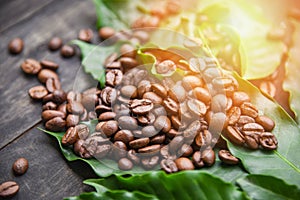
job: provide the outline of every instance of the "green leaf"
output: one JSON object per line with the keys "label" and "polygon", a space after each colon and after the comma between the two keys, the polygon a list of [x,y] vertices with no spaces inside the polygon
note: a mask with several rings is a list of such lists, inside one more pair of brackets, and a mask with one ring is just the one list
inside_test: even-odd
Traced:
{"label": "green leaf", "polygon": [[94,79],[100,82],[102,88],[105,84],[105,71],[104,62],[106,58],[114,52],[119,53],[119,50],[122,45],[130,42],[120,41],[110,46],[104,46],[104,44],[98,45],[98,46],[91,44],[78,40],[74,40],[70,43],[77,45],[80,48],[82,57],[82,64],[86,73],[90,73]]}
{"label": "green leaf", "polygon": [[137,175],[133,175],[129,177],[119,176],[114,176],[104,179],[96,179],[86,180],[85,183],[93,186],[98,185],[98,192],[104,192],[105,190],[112,191],[116,190],[139,191],[156,196],[159,199],[166,199],[170,200],[175,199],[182,199],[186,200],[193,199],[212,199],[216,200],[221,199],[230,199],[234,200],[241,199],[248,199],[246,195],[242,192],[234,185],[223,181],[219,178],[201,171],[193,170],[195,171],[185,171],[173,174],[167,174],[162,171],[158,171]]}
{"label": "green leaf", "polygon": [[270,199],[275,200],[295,200],[299,199],[300,195],[300,190],[296,186],[288,185],[287,183],[280,179],[275,178],[271,176],[257,175],[248,175],[247,177],[240,179],[237,181],[239,186],[253,199],[260,200]]}
{"label": "green leaf", "polygon": [[298,152],[300,144],[300,131],[297,125],[291,117],[276,103],[262,95],[257,88],[252,85],[235,74],[235,77],[238,81],[240,90],[248,93],[253,104],[257,106],[261,113],[271,117],[274,121],[276,125],[274,130],[272,132],[277,138],[278,142],[278,146],[277,150],[272,151],[254,150],[250,150],[243,147],[236,146],[228,142],[229,148],[232,154],[239,158],[242,162],[244,167],[249,173],[254,174],[270,175],[285,180],[289,184],[297,185],[300,189],[300,155]]}

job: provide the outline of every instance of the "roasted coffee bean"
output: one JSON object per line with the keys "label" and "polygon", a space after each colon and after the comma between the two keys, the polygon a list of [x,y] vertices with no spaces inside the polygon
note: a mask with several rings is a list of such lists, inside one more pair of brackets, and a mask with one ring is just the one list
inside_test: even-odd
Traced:
{"label": "roasted coffee bean", "polygon": [[212,114],[212,115],[209,122],[209,130],[210,130],[212,134],[216,134],[223,130],[223,128],[227,126],[226,123],[226,114],[222,112],[220,112],[216,113]]}
{"label": "roasted coffee bean", "polygon": [[61,38],[57,37],[55,37],[51,39],[48,44],[48,48],[53,51],[55,51],[62,47],[63,43]]}
{"label": "roasted coffee bean", "polygon": [[179,171],[186,170],[194,170],[194,166],[192,162],[189,158],[182,157],[177,159],[176,158],[175,163]]}
{"label": "roasted coffee bean", "polygon": [[42,112],[42,117],[43,121],[47,121],[56,117],[61,117],[62,119],[66,118],[66,114],[62,112],[55,110],[46,110]]}
{"label": "roasted coffee bean", "polygon": [[154,123],[155,119],[155,115],[152,113],[148,113],[148,114],[140,116],[137,117],[138,122],[143,125],[149,125]]}
{"label": "roasted coffee bean", "polygon": [[78,39],[86,42],[91,42],[93,38],[93,31],[90,29],[81,29],[78,34]]}
{"label": "roasted coffee bean", "polygon": [[97,93],[93,93],[89,94],[83,94],[81,100],[82,105],[88,110],[90,111],[95,109],[95,105],[96,105],[98,100],[99,100],[97,95],[95,94]]}
{"label": "roasted coffee bean", "polygon": [[24,43],[22,39],[20,38],[15,38],[11,40],[8,45],[8,49],[11,54],[18,54],[22,52],[24,45]]}
{"label": "roasted coffee bean", "polygon": [[251,135],[255,134],[253,135],[259,134],[264,132],[264,129],[260,124],[256,123],[249,123],[245,124],[242,128],[242,132],[246,135]]}
{"label": "roasted coffee bean", "polygon": [[190,142],[194,140],[194,139],[197,134],[201,129],[201,124],[199,120],[195,120],[195,121],[191,123],[188,127],[188,128],[183,131],[183,135],[186,140]]}
{"label": "roasted coffee bean", "polygon": [[169,159],[163,159],[160,163],[160,165],[162,169],[163,170],[167,173],[173,173],[178,171],[178,169],[175,162],[173,160]]}
{"label": "roasted coffee bean", "polygon": [[51,102],[47,102],[47,103],[43,105],[42,109],[44,110],[42,111],[49,110],[56,110],[57,109],[57,105],[54,103],[50,101]]}
{"label": "roasted coffee bean", "polygon": [[115,35],[115,30],[113,28],[109,27],[101,27],[103,28],[99,29],[98,33],[100,38],[102,38],[104,40],[109,38]]}
{"label": "roasted coffee bean", "polygon": [[254,150],[259,148],[259,135],[256,133],[251,134],[245,135],[245,142],[246,146],[250,149],[253,149]]}
{"label": "roasted coffee bean", "polygon": [[37,60],[33,59],[26,59],[21,65],[22,70],[27,74],[29,74],[33,75],[38,74],[41,70],[42,68],[40,64]]}
{"label": "roasted coffee bean", "polygon": [[67,115],[67,111],[66,104],[64,103],[60,105],[59,105],[57,109],[57,111],[59,111],[65,114],[66,115]]}
{"label": "roasted coffee bean", "polygon": [[138,39],[143,43],[147,42],[149,39],[149,34],[145,31],[140,30],[136,30],[135,32],[134,30],[133,37],[134,37]]}
{"label": "roasted coffee bean", "polygon": [[131,170],[133,168],[133,164],[132,161],[128,160],[130,159],[125,158],[121,158],[118,162],[118,166],[120,170],[125,170],[123,171],[127,170]]}
{"label": "roasted coffee bean", "polygon": [[214,112],[225,112],[227,105],[227,97],[225,95],[221,94],[219,94],[215,95],[212,99],[211,104],[211,110]]}
{"label": "roasted coffee bean", "polygon": [[196,99],[190,99],[187,101],[187,105],[190,111],[191,112],[197,116],[200,117],[205,115],[207,111],[206,105],[202,102]]}
{"label": "roasted coffee bean", "polygon": [[132,141],[134,140],[134,136],[131,131],[127,130],[121,130],[117,132],[114,137],[114,141],[121,141],[126,144],[127,144]]}
{"label": "roasted coffee bean", "polygon": [[149,157],[143,158],[141,160],[142,166],[146,169],[151,169],[159,163],[159,156],[151,156],[153,157]]}
{"label": "roasted coffee bean", "polygon": [[171,122],[168,117],[164,116],[160,116],[158,117],[157,117],[154,123],[154,128],[155,126],[156,130],[163,131],[161,132],[167,133],[171,128]]}
{"label": "roasted coffee bean", "polygon": [[28,160],[24,158],[21,158],[17,159],[14,163],[12,167],[13,170],[16,175],[23,175],[28,169],[29,163],[28,165]]}
{"label": "roasted coffee bean", "polygon": [[16,182],[12,181],[8,181],[3,183],[0,185],[0,197],[3,198],[8,198],[12,197],[17,194],[17,193],[19,190],[19,186]]}
{"label": "roasted coffee bean", "polygon": [[149,144],[150,140],[149,138],[138,138],[140,139],[136,139],[130,142],[129,141],[129,146],[134,149],[138,149],[146,146]]}
{"label": "roasted coffee bean", "polygon": [[120,61],[114,61],[116,62],[112,62],[105,65],[105,66],[107,70],[116,69],[121,70],[121,65]]}
{"label": "roasted coffee bean", "polygon": [[81,93],[73,91],[71,91],[67,93],[67,102],[71,103],[71,102],[75,101],[77,102],[81,102],[82,98],[82,97]]}
{"label": "roasted coffee bean", "polygon": [[33,99],[39,100],[44,98],[48,93],[47,89],[43,86],[35,86],[36,87],[32,87],[30,90],[29,88],[29,93],[28,91],[30,97]]}
{"label": "roasted coffee bean", "polygon": [[169,60],[165,60],[155,66],[156,70],[157,73],[160,74],[167,74],[171,72],[175,71],[176,67],[176,65],[173,61]]}
{"label": "roasted coffee bean", "polygon": [[110,105],[112,104],[116,101],[117,95],[117,91],[113,88],[109,87],[105,87],[101,92],[101,98],[104,104],[105,103],[106,105]]}
{"label": "roasted coffee bean", "polygon": [[76,131],[77,129],[78,139],[83,139],[83,140],[87,139],[87,138],[89,135],[89,130],[88,126],[83,124],[80,124],[78,125],[75,126]]}
{"label": "roasted coffee bean", "polygon": [[41,62],[40,60],[40,65],[44,68],[49,69],[55,71],[59,68],[59,65],[57,63],[47,60],[42,60]]}
{"label": "roasted coffee bean", "polygon": [[244,92],[238,91],[236,92],[234,92],[232,97],[233,103],[233,105],[238,107],[242,105],[245,102],[250,102],[250,98],[248,94]]}
{"label": "roasted coffee bean", "polygon": [[46,129],[54,132],[59,132],[64,131],[66,125],[66,121],[60,117],[56,117],[52,119],[48,121],[47,121],[45,125]]}
{"label": "roasted coffee bean", "polygon": [[273,120],[266,116],[262,115],[263,116],[258,116],[255,120],[256,122],[262,126],[264,126],[262,127],[266,130],[265,131],[269,132],[273,130],[275,126],[275,122]]}
{"label": "roasted coffee bean", "polygon": [[120,48],[120,53],[122,57],[128,57],[135,58],[136,54],[136,48],[129,44],[123,44]]}
{"label": "roasted coffee bean", "polygon": [[133,130],[137,129],[138,126],[137,121],[135,118],[128,116],[121,116],[118,120],[119,126],[123,129]]}
{"label": "roasted coffee bean", "polygon": [[241,144],[245,143],[245,138],[241,132],[239,131],[237,127],[229,126],[228,125],[226,134],[229,140],[234,143],[238,145],[243,145]]}
{"label": "roasted coffee bean", "polygon": [[188,76],[184,76],[182,80],[182,86],[188,91],[197,87],[202,87],[203,85],[203,80],[202,80],[196,76],[190,75],[186,75]]}
{"label": "roasted coffee bean", "polygon": [[51,78],[59,80],[57,79],[59,79],[57,74],[53,71],[48,69],[42,69],[38,74],[38,78],[41,83],[46,83],[47,79]]}
{"label": "roasted coffee bean", "polygon": [[138,152],[144,154],[149,155],[153,155],[159,152],[160,148],[160,145],[158,144],[153,144],[155,145],[148,146],[141,148],[138,149]]}
{"label": "roasted coffee bean", "polygon": [[163,98],[166,98],[167,96],[167,91],[163,85],[156,83],[155,83],[151,85],[151,90],[159,96]]}
{"label": "roasted coffee bean", "polygon": [[127,153],[127,147],[125,143],[121,141],[115,141],[113,145],[111,153],[114,159],[119,160],[121,158],[122,158],[126,157]]}
{"label": "roasted coffee bean", "polygon": [[91,112],[88,112],[88,120],[92,120],[97,119],[97,113],[93,111],[89,111]]}
{"label": "roasted coffee bean", "polygon": [[140,159],[137,155],[136,151],[132,149],[127,152],[127,156],[134,164],[138,165],[140,163]]}
{"label": "roasted coffee bean", "polygon": [[248,102],[244,102],[241,106],[241,113],[244,115],[251,116],[249,117],[256,118],[258,115],[258,109],[252,104]]}
{"label": "roasted coffee bean", "polygon": [[178,116],[171,116],[172,127],[177,130],[179,130],[179,129],[184,127],[185,125],[186,124],[182,124]]}
{"label": "roasted coffee bean", "polygon": [[245,115],[241,115],[237,123],[238,123],[238,126],[242,126],[249,123],[254,123],[255,121],[252,117]]}
{"label": "roasted coffee bean", "polygon": [[231,98],[227,97],[226,106],[225,111],[228,112],[232,106],[233,104],[233,102]]}
{"label": "roasted coffee bean", "polygon": [[84,140],[82,139],[78,140],[74,145],[74,148],[73,149],[75,153],[76,154],[80,156],[82,158],[89,158],[93,157],[91,155],[86,149],[83,144],[84,144]]}
{"label": "roasted coffee bean", "polygon": [[157,105],[151,112],[152,113],[156,116],[154,117],[162,116],[166,116],[167,114],[166,109],[162,106]]}
{"label": "roasted coffee bean", "polygon": [[151,137],[150,143],[153,144],[160,144],[164,143],[165,139],[165,134],[161,134],[163,135],[157,135],[152,138]]}
{"label": "roasted coffee bean", "polygon": [[104,64],[105,66],[108,65],[113,62],[117,60],[119,56],[118,55],[117,53],[113,53],[111,54],[105,59]]}
{"label": "roasted coffee bean", "polygon": [[261,83],[259,87],[261,91],[267,94],[271,97],[274,98],[276,94],[276,88],[274,84],[272,82],[268,81],[265,81],[261,82]]}
{"label": "roasted coffee bean", "polygon": [[148,113],[152,110],[154,106],[151,100],[147,99],[133,99],[131,102],[130,100],[129,107],[132,112],[133,113],[137,115],[144,115]]}
{"label": "roasted coffee bean", "polygon": [[162,146],[160,150],[160,155],[165,159],[175,160],[177,157],[176,152],[169,152],[169,146],[167,145],[163,146]]}
{"label": "roasted coffee bean", "polygon": [[205,130],[200,132],[196,135],[195,142],[195,144],[199,147],[209,146],[211,143],[212,139],[212,135],[209,130]]}
{"label": "roasted coffee bean", "polygon": [[121,64],[121,65],[126,72],[128,70],[134,68],[138,66],[138,62],[134,59],[130,57],[123,57],[119,59],[119,60]]}
{"label": "roasted coffee bean", "polygon": [[63,57],[65,58],[69,58],[75,55],[75,50],[72,46],[68,45],[63,45],[60,52]]}
{"label": "roasted coffee bean", "polygon": [[178,114],[179,107],[177,103],[173,99],[169,98],[165,98],[167,99],[163,100],[162,104],[165,108],[169,115],[170,114],[174,115]]}
{"label": "roasted coffee bean", "polygon": [[193,155],[193,148],[188,144],[183,144],[179,150],[178,150],[177,154],[182,157],[189,157],[192,153]]}
{"label": "roasted coffee bean", "polygon": [[192,157],[192,161],[194,165],[196,168],[200,168],[204,166],[205,165],[202,159],[202,155],[200,151],[196,151],[196,153],[195,151]]}
{"label": "roasted coffee bean", "polygon": [[208,104],[211,100],[211,96],[207,89],[201,87],[197,87],[193,89],[193,94],[198,100],[204,102],[202,103]]}
{"label": "roasted coffee bean", "polygon": [[54,90],[59,90],[61,89],[61,85],[59,80],[57,79],[52,78],[48,78],[46,82],[46,87],[47,89],[50,93],[56,91]]}
{"label": "roasted coffee bean", "polygon": [[143,81],[139,82],[137,89],[138,91],[138,95],[141,99],[143,96],[146,92],[150,92],[151,90],[151,85],[150,81],[146,80],[141,80]]}
{"label": "roasted coffee bean", "polygon": [[177,150],[184,144],[184,137],[179,135],[175,137],[174,137],[169,144],[169,149],[170,153],[174,153],[178,151]]}
{"label": "roasted coffee bean", "polygon": [[61,142],[62,142],[63,145],[71,145],[75,143],[79,138],[77,129],[74,127],[69,127],[63,137]]}
{"label": "roasted coffee bean", "polygon": [[142,128],[142,133],[143,137],[151,137],[156,135],[160,132],[156,130],[154,126],[146,126]]}
{"label": "roasted coffee bean", "polygon": [[228,150],[221,150],[218,152],[218,156],[221,161],[226,164],[231,165],[235,165],[239,163],[239,162],[238,158],[237,158],[231,154]]}
{"label": "roasted coffee bean", "polygon": [[74,101],[73,102],[69,102],[67,105],[67,110],[69,113],[76,114],[80,115],[81,114],[84,112],[84,108],[82,104],[78,102]]}
{"label": "roasted coffee bean", "polygon": [[123,74],[120,70],[114,69],[115,70],[111,70],[106,73],[106,85],[109,86],[114,87],[118,85],[122,82]]}
{"label": "roasted coffee bean", "polygon": [[113,135],[117,132],[119,127],[118,126],[118,122],[114,120],[110,120],[110,121],[103,122],[103,125],[99,127],[97,124],[96,129],[96,131],[99,131],[106,135],[108,137],[109,137]]}
{"label": "roasted coffee bean", "polygon": [[69,127],[76,126],[79,122],[79,116],[77,115],[69,114],[66,119],[66,126]]}
{"label": "roasted coffee bean", "polygon": [[260,141],[260,143],[263,148],[267,150],[273,150],[277,149],[277,146],[278,142],[276,138],[273,133],[267,132],[265,132],[261,134],[259,139]]}
{"label": "roasted coffee bean", "polygon": [[[98,115],[102,114],[100,113],[108,112],[112,111],[112,108],[109,106],[102,105],[97,105],[99,106],[96,106],[95,111],[97,114]],[[117,119],[117,116],[116,117]]]}
{"label": "roasted coffee bean", "polygon": [[215,162],[215,152],[210,148],[205,150],[202,153],[202,157],[201,157],[206,166],[212,166]]}
{"label": "roasted coffee bean", "polygon": [[177,102],[184,102],[182,101],[186,100],[186,92],[184,88],[179,84],[176,84],[176,85],[172,87],[169,91],[169,97],[176,101]]}
{"label": "roasted coffee bean", "polygon": [[172,139],[178,135],[181,135],[183,133],[176,131],[178,130],[172,129],[170,129],[169,132],[166,133],[167,136],[171,139]]}
{"label": "roasted coffee bean", "polygon": [[241,115],[241,109],[238,107],[233,107],[228,111],[227,116],[227,121],[229,125],[235,125],[238,121]]}
{"label": "roasted coffee bean", "polygon": [[138,93],[137,95],[137,88],[135,86],[131,85],[125,85],[127,86],[123,86],[120,90],[120,91],[123,96],[128,98],[132,98],[132,99],[137,97]]}
{"label": "roasted coffee bean", "polygon": [[153,104],[157,105],[161,105],[162,103],[162,98],[155,93],[153,92],[146,92],[145,94],[144,92],[143,99],[146,99],[150,100]]}
{"label": "roasted coffee bean", "polygon": [[116,115],[116,113],[112,112],[105,112],[101,114],[100,113],[98,120],[101,121],[106,121],[115,119]]}
{"label": "roasted coffee bean", "polygon": [[[82,121],[88,121],[89,120],[88,113],[86,109],[84,109],[84,112],[79,116],[79,120]],[[97,119],[97,116],[96,117]]]}

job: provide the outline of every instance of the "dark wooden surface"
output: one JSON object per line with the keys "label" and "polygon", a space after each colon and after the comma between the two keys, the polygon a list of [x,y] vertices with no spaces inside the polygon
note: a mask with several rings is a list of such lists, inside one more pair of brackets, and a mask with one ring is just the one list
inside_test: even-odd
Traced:
{"label": "dark wooden surface", "polygon": [[[20,70],[20,65],[25,58],[34,58],[39,60],[45,58],[58,62],[60,65],[58,72],[62,80],[63,89],[67,91],[73,87],[73,81],[80,66],[80,60],[78,55],[70,59],[61,59],[59,52],[50,52],[47,48],[48,41],[54,36],[59,36],[66,42],[77,37],[78,31],[82,28],[91,28],[95,30],[96,17],[92,1],[72,0],[0,0],[0,109],[1,113],[0,118],[0,183],[9,180],[13,180],[19,183],[20,187],[20,192],[12,199],[22,199],[26,200],[37,199],[61,199],[65,197],[77,195],[86,190],[92,190],[88,187],[83,185],[82,181],[87,178],[96,177],[89,167],[83,163],[79,162],[69,163],[65,160],[59,150],[57,143],[54,139],[38,130],[37,127],[43,127],[40,116],[41,110],[41,103],[33,101],[28,97],[28,90],[33,86],[40,84],[36,77],[27,76]],[[12,172],[11,167],[14,161],[20,157],[26,157],[29,161],[29,169],[25,175],[17,177]],[[8,53],[7,49],[7,45],[10,40],[16,37],[21,37],[25,43],[25,47],[23,51],[20,55],[13,56]]]}

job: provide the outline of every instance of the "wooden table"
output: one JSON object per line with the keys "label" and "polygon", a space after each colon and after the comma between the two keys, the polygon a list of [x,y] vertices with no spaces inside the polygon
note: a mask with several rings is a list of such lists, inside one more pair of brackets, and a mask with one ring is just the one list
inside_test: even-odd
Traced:
{"label": "wooden table", "polygon": [[[95,30],[96,16],[92,1],[72,0],[0,0],[0,7],[0,109],[1,113],[0,118],[0,183],[10,180],[16,181],[20,186],[20,191],[13,199],[35,200],[36,199],[61,199],[64,197],[79,195],[82,191],[92,190],[81,182],[87,178],[97,177],[88,166],[81,162],[76,162],[70,163],[65,160],[58,147],[56,140],[37,129],[37,127],[43,127],[40,116],[41,112],[41,102],[36,102],[30,99],[28,95],[28,90],[32,87],[40,84],[36,77],[26,76],[21,70],[20,65],[25,58],[34,58],[38,60],[45,58],[58,62],[60,65],[58,72],[62,80],[63,89],[67,91],[73,87],[73,81],[80,64],[79,56],[75,56],[70,59],[63,59],[58,52],[50,52],[47,47],[48,41],[54,36],[59,36],[66,42],[77,37],[78,31],[82,28],[90,28]],[[29,169],[25,175],[17,177],[13,173],[11,167],[14,161],[20,157],[24,157],[28,159],[29,163]],[[8,53],[7,48],[8,42],[14,37],[21,37],[25,43],[25,47],[23,51],[20,55],[13,56]],[[95,42],[99,39],[95,36]]]}

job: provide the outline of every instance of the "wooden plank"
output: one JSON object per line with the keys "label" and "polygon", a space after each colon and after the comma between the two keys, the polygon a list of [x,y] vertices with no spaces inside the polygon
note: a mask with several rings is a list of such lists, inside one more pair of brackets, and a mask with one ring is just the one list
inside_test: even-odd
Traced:
{"label": "wooden plank", "polygon": [[[58,52],[50,52],[47,48],[48,41],[54,36],[60,36],[66,42],[77,37],[78,31],[82,28],[94,28],[96,19],[93,5],[91,1],[69,0],[63,1],[56,1],[43,8],[27,19],[16,25],[7,29],[1,33],[1,37],[0,48],[0,72],[1,76],[0,83],[0,107],[1,111],[0,120],[0,149],[19,136],[26,130],[38,123],[40,121],[41,103],[32,101],[26,92],[32,87],[40,84],[35,77],[27,76],[21,71],[20,66],[25,58],[45,59],[46,58],[57,62],[61,65],[58,71],[62,78],[62,85],[65,90],[71,90],[74,78],[80,65],[79,57],[74,57],[70,59],[62,59]],[[25,44],[25,48],[21,55],[11,56],[7,51],[7,42],[14,37],[20,37],[24,39]]]}
{"label": "wooden plank", "polygon": [[[22,137],[0,151],[0,183],[10,180],[12,180],[18,183],[20,187],[20,191],[18,193],[13,199],[23,200],[36,199],[50,200],[77,195],[84,191],[90,191],[93,189],[81,183],[83,180],[89,178],[95,178],[96,176],[89,166],[81,162],[75,162],[67,163],[60,152],[56,140],[34,127]],[[12,165],[16,159],[21,157],[25,157],[29,162],[29,167],[27,172],[21,176],[15,176],[12,171]]]}

